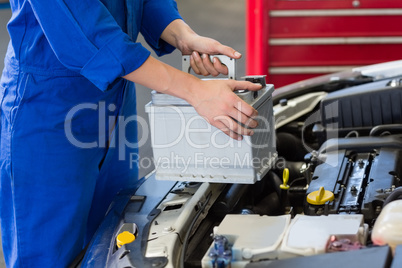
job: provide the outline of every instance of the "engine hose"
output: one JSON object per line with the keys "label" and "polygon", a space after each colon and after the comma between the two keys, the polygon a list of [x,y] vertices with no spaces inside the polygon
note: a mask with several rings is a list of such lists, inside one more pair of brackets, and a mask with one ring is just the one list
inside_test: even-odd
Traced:
{"label": "engine hose", "polygon": [[385,124],[387,125],[382,125],[376,126],[372,128],[369,134],[369,136],[378,136],[382,133],[384,132],[395,131],[399,133],[402,132],[402,124]]}
{"label": "engine hose", "polygon": [[384,207],[389,203],[398,199],[402,196],[402,187],[399,187],[395,189],[385,200],[383,204],[383,208]]}

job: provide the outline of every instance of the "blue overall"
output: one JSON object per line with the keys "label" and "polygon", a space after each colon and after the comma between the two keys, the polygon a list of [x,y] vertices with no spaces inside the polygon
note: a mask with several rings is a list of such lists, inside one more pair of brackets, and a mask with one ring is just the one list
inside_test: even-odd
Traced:
{"label": "blue overall", "polygon": [[13,12],[8,28],[11,39],[5,60],[5,68],[1,77],[0,90],[1,123],[0,164],[1,172],[0,197],[1,229],[5,259],[8,267],[65,267],[71,262],[89,241],[103,217],[113,197],[121,188],[134,187],[139,182],[137,167],[131,163],[129,155],[137,153],[136,141],[137,137],[135,117],[136,111],[134,85],[120,78],[141,66],[151,53],[135,41],[140,31],[150,46],[160,55],[171,52],[174,48],[160,39],[160,35],[169,23],[181,17],[173,0],[11,0],[11,7]]}

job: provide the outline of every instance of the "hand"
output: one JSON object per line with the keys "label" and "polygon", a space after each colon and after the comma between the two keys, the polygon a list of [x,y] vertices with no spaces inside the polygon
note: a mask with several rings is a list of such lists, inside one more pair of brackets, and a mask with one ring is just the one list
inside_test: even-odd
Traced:
{"label": "hand", "polygon": [[[149,57],[138,69],[124,76],[127,80],[144,85],[146,87],[154,89],[160,92],[168,94],[182,98],[194,107],[198,113],[202,116],[212,125],[223,131],[226,134],[234,139],[241,140],[243,135],[253,135],[252,128],[257,127],[257,123],[253,118],[258,115],[256,110],[232,92],[235,90],[250,90],[255,91],[259,90],[263,86],[246,81],[226,80],[201,80],[192,75],[178,70],[151,57]],[[155,75],[160,79],[153,79]],[[243,123],[243,126],[237,122]]]}
{"label": "hand", "polygon": [[212,55],[222,54],[235,59],[240,59],[242,55],[230,47],[223,45],[219,42],[210,38],[203,37],[195,34],[193,35],[189,35],[187,39],[185,48],[182,48],[182,54],[191,54],[190,59],[190,63],[191,67],[196,74],[200,75],[209,76],[207,75],[217,76],[220,74],[228,75],[228,71],[227,67],[220,62],[217,58],[212,58],[212,63],[209,56]]}
{"label": "hand", "polygon": [[[243,135],[253,135],[253,128],[257,127],[258,123],[253,118],[257,116],[258,112],[252,107],[232,92],[235,90],[249,90],[256,91],[261,89],[261,85],[259,85],[244,81],[226,80],[200,80],[199,87],[192,90],[192,98],[187,101],[195,108],[197,112],[202,116],[212,125],[216,127],[233,139],[242,140]],[[238,123],[236,122],[241,122],[244,126]]]}
{"label": "hand", "polygon": [[241,59],[241,54],[230,47],[223,45],[219,42],[213,39],[200,36],[193,31],[184,21],[177,19],[170,23],[162,33],[161,38],[181,51],[183,55],[191,55],[190,60],[190,64],[195,73],[206,76],[209,75],[217,76],[221,73],[226,75],[228,72],[226,66],[222,65],[219,60],[214,58],[212,63],[209,58],[209,55],[216,55],[221,54],[236,59]]}

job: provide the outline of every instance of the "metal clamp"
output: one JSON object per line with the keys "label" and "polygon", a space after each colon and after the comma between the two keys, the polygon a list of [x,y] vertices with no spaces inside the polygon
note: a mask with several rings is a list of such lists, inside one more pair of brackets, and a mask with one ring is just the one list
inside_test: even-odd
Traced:
{"label": "metal clamp", "polygon": [[[212,62],[213,58],[218,58],[222,64],[224,64],[228,69],[228,78],[231,79],[235,79],[236,71],[236,60],[227,56],[223,55],[210,55],[210,59]],[[190,61],[190,57],[191,56],[187,55],[182,57],[182,71],[189,73],[190,73],[191,69]]]}

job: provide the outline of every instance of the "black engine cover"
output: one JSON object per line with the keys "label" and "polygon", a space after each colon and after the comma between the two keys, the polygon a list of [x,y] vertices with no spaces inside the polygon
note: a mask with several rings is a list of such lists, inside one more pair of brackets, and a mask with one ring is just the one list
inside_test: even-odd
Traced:
{"label": "black engine cover", "polygon": [[[335,144],[338,140],[338,147],[335,151],[333,145],[329,151],[322,147],[319,157],[323,162],[317,166],[314,172],[313,177],[306,194],[316,191],[321,187],[334,193],[335,199],[323,205],[312,205],[305,202],[305,214],[310,215],[340,214],[344,213],[351,214],[363,214],[366,221],[368,222],[376,218],[380,212],[384,200],[393,190],[400,185],[402,148],[400,146],[400,136],[395,137],[379,138],[371,138],[367,137],[363,138],[339,139],[331,144]],[[392,148],[392,144],[397,148]]]}

